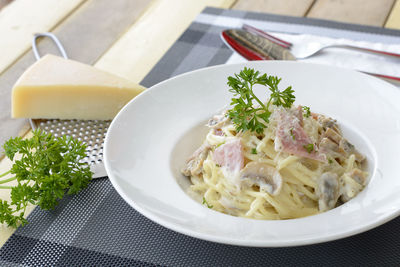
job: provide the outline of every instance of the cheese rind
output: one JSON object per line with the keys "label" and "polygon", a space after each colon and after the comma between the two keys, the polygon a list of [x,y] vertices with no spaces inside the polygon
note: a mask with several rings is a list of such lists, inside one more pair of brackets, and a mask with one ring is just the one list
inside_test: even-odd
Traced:
{"label": "cheese rind", "polygon": [[12,92],[12,118],[70,119],[95,120],[109,120],[114,118],[121,108],[137,95],[142,92],[145,88],[135,83],[85,64],[51,55],[46,55],[26,70],[13,87]]}

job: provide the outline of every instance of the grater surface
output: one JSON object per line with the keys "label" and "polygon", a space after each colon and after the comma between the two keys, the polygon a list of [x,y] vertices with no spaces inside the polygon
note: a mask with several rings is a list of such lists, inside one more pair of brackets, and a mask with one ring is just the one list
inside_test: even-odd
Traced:
{"label": "grater surface", "polygon": [[92,178],[97,178],[107,176],[103,162],[103,150],[105,137],[111,121],[93,120],[68,120],[50,119],[48,120],[32,120],[33,123],[32,128],[39,128],[45,132],[50,133],[56,137],[64,135],[70,136],[86,144],[87,146],[86,156],[83,160],[84,163],[88,163],[91,169],[94,173]]}

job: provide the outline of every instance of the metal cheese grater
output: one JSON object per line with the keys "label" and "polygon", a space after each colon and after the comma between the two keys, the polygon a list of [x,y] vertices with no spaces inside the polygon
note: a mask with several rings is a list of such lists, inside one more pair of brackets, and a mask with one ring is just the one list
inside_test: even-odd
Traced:
{"label": "metal cheese grater", "polygon": [[[34,119],[30,119],[30,124],[33,130],[39,128],[46,132],[50,133],[57,137],[64,135],[71,136],[87,144],[87,149],[86,154],[88,155],[84,158],[84,162],[89,164],[90,167],[93,172],[93,178],[98,178],[107,176],[103,162],[103,147],[106,133],[111,121],[91,120],[67,120],[51,119],[47,120],[41,119],[40,120]],[[49,37],[56,45],[63,57],[67,59],[66,53],[62,45],[55,35],[51,33],[42,33],[38,34],[35,34],[32,43],[32,47],[36,60],[41,59],[36,44],[36,40],[41,37]]]}

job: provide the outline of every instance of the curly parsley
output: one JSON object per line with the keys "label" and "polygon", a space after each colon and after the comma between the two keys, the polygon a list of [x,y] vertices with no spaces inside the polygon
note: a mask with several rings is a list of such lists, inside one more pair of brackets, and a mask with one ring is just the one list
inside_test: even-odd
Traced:
{"label": "curly parsley", "polygon": [[310,107],[304,106],[302,108],[304,111],[303,116],[307,118],[310,117],[311,114]]}
{"label": "curly parsley", "polygon": [[[26,224],[27,220],[23,218],[28,204],[38,205],[41,209],[48,210],[55,208],[59,201],[66,194],[75,194],[87,187],[92,177],[92,173],[87,163],[81,163],[82,159],[86,157],[86,145],[70,137],[64,136],[60,138],[56,138],[39,130],[35,130],[31,139],[12,138],[4,144],[4,148],[6,157],[13,161],[17,154],[19,159],[16,159],[10,170],[0,175],[0,178],[10,174],[14,174],[11,178],[0,180],[0,189],[11,189],[11,203],[0,199],[0,222],[15,227]],[[7,186],[1,185],[17,179],[18,184],[15,186]]]}
{"label": "curly parsley", "polygon": [[[231,98],[231,104],[233,108],[227,112],[228,116],[236,126],[236,131],[244,131],[248,130],[262,133],[268,122],[271,114],[269,107],[271,103],[277,106],[281,106],[289,109],[295,100],[294,91],[291,86],[282,91],[278,90],[278,84],[280,83],[281,79],[275,76],[268,76],[266,73],[260,76],[260,72],[253,69],[245,67],[239,74],[234,74],[234,76],[229,76],[227,84],[230,88],[229,91],[233,93],[236,98]],[[257,84],[266,86],[270,92],[270,97],[266,105],[253,93],[253,86]],[[256,107],[255,104],[259,104]]]}

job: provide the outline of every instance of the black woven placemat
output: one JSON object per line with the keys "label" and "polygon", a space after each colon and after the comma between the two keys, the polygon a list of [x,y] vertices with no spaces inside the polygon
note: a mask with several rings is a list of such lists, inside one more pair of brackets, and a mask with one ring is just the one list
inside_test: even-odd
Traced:
{"label": "black woven placemat", "polygon": [[[37,208],[29,216],[30,224],[17,230],[0,250],[0,265],[53,266],[150,266],[158,265],[167,266],[215,266],[330,265],[334,266],[347,265],[399,265],[400,258],[400,218],[362,234],[336,241],[309,246],[285,248],[251,248],[218,244],[193,238],[176,233],[152,222],[131,208],[116,192],[106,177],[92,182],[88,188],[76,196],[64,198],[55,211],[43,211]],[[309,33],[360,40],[378,41],[386,43],[400,43],[400,32],[398,31],[301,18],[207,8],[196,19],[141,83],[147,87],[175,75],[198,68],[227,62],[233,53],[224,46],[219,36],[220,31],[230,25],[235,27],[239,23],[262,23],[264,28],[286,32]]]}

